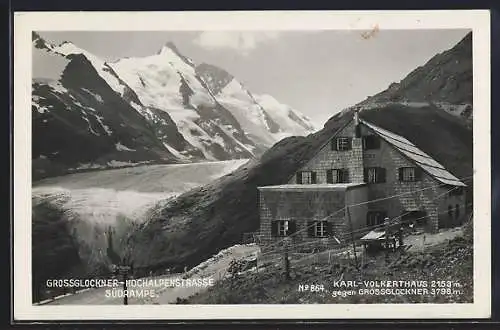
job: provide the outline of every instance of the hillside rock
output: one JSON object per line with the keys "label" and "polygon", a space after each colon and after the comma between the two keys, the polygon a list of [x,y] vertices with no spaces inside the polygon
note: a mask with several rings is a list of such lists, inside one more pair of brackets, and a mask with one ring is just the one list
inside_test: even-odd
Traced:
{"label": "hillside rock", "polygon": [[56,52],[51,48],[44,47],[45,43],[35,36],[34,43],[34,53],[50,57],[59,63],[60,72],[54,76],[35,80],[32,85],[32,120],[33,138],[32,142],[33,172],[33,179],[56,174],[60,171],[89,167],[104,167],[123,163],[128,164],[155,161],[175,161],[175,157],[157,139],[149,122],[127,103],[124,99],[117,95],[101,77],[87,57],[82,54],[73,54],[65,55]]}
{"label": "hillside rock", "polygon": [[431,58],[428,62],[412,71],[400,82],[392,84],[384,91],[368,98],[359,105],[364,106],[375,107],[379,104],[388,102],[407,103],[433,104],[439,108],[463,119],[470,124],[472,120],[472,110],[473,98],[472,83],[473,79],[472,64],[472,32],[470,32],[454,47]]}

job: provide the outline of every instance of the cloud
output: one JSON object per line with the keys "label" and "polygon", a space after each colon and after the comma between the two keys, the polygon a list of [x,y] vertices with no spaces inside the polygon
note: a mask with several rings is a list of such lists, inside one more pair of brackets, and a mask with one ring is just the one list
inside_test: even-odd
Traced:
{"label": "cloud", "polygon": [[272,41],[279,37],[279,32],[253,32],[255,31],[247,32],[221,31],[207,31],[201,33],[194,39],[194,43],[203,48],[212,50],[217,49],[229,49],[238,50],[245,54],[247,54],[254,49],[260,44]]}

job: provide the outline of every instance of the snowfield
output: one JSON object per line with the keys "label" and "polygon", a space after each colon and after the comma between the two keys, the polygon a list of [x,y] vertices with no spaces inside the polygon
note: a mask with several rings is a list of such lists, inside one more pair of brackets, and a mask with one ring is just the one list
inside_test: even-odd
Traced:
{"label": "snowfield", "polygon": [[109,64],[113,69],[137,94],[140,100],[144,105],[168,111],[176,109],[185,109],[182,96],[179,92],[182,82],[186,83],[193,93],[190,97],[194,106],[198,106],[202,104],[215,105],[213,98],[201,84],[196,77],[194,68],[190,65],[184,62],[173,50],[168,47],[164,46],[158,54],[151,56],[140,58],[126,58]]}
{"label": "snowfield", "polygon": [[53,51],[64,56],[67,56],[73,54],[80,54],[85,56],[92,64],[97,71],[100,76],[107,82],[109,86],[115,90],[118,94],[123,95],[125,86],[122,84],[116,76],[110,73],[110,68],[107,63],[98,57],[92,54],[87,51],[82,49],[70,42],[65,42],[58,46],[52,47]]}

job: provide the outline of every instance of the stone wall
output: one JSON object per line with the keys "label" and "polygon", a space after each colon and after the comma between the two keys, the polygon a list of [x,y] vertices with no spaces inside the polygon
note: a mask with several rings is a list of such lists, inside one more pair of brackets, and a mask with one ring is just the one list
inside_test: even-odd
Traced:
{"label": "stone wall", "polygon": [[[354,122],[350,122],[337,136],[341,136],[353,138],[352,141],[353,148],[351,150],[341,151],[332,150],[331,141],[324,146],[312,159],[301,168],[301,171],[307,171],[311,170],[316,172],[317,180],[317,184],[327,183],[326,172],[331,169],[338,169],[345,168],[349,170],[349,174],[350,182],[363,182],[363,162],[361,140],[354,138]],[[293,184],[297,183],[295,174],[289,181],[288,183]]]}
{"label": "stone wall", "polygon": [[[285,241],[284,237],[272,237],[271,224],[273,220],[294,220],[296,225],[296,234],[286,239],[292,249],[298,250],[311,248],[318,246],[333,246],[338,245],[336,238],[342,241],[350,237],[349,233],[351,229],[346,217],[345,206],[346,201],[354,203],[359,203],[366,200],[366,187],[354,187],[346,190],[340,189],[320,190],[308,189],[301,190],[285,189],[264,189],[260,191],[260,230],[259,237],[265,253],[267,247],[277,248]],[[326,238],[310,237],[308,229],[312,221],[321,221],[331,222],[332,236]],[[351,213],[351,219],[366,218],[366,208],[359,208]],[[359,228],[360,224],[353,221],[353,229]]]}

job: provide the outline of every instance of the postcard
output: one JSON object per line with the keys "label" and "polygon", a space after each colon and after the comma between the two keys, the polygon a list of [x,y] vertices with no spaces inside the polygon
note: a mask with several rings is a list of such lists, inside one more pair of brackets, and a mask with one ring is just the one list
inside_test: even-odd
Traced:
{"label": "postcard", "polygon": [[488,11],[468,10],[460,11],[309,11],[159,12],[16,12],[14,22],[14,217],[13,221],[14,313],[15,320],[93,320],[400,319],[487,318],[491,315],[490,188],[490,31]]}

